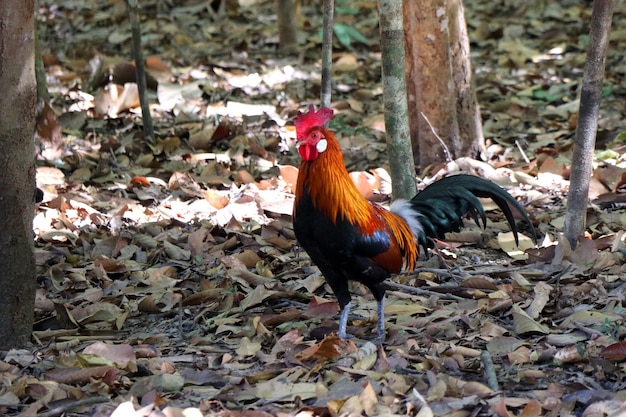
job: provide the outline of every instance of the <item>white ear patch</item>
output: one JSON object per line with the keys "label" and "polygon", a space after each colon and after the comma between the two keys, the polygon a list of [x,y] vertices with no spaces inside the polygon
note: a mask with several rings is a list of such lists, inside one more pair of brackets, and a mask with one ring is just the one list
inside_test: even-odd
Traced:
{"label": "white ear patch", "polygon": [[327,148],[327,140],[325,139],[321,139],[316,145],[316,150],[320,153],[324,152]]}

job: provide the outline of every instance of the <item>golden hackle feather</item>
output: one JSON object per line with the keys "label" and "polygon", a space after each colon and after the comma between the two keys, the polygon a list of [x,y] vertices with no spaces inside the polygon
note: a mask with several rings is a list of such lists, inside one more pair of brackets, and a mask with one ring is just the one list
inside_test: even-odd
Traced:
{"label": "golden hackle feather", "polygon": [[[332,132],[321,127],[317,128],[322,132],[328,143],[327,149],[318,156],[315,160],[302,162],[299,172],[299,178],[297,184],[295,205],[304,193],[304,187],[306,186],[314,206],[334,222],[338,219],[343,219],[357,226],[362,233],[371,235],[377,230],[387,228],[391,236],[392,246],[397,245],[404,262],[400,259],[399,267],[387,268],[393,272],[398,272],[403,262],[406,269],[413,269],[418,254],[413,234],[405,221],[394,213],[372,204],[363,197],[354,184],[345,167],[339,143]],[[383,253],[380,258],[386,258]]]}
{"label": "golden hackle feather", "polygon": [[333,133],[322,128],[318,128],[324,135],[328,143],[326,151],[320,154],[318,158],[312,161],[303,161],[298,174],[299,178],[297,184],[295,205],[304,193],[305,183],[316,209],[321,211],[334,222],[338,218],[342,218],[353,224],[365,224],[371,220],[370,204],[362,196],[355,187],[345,167],[339,145]]}

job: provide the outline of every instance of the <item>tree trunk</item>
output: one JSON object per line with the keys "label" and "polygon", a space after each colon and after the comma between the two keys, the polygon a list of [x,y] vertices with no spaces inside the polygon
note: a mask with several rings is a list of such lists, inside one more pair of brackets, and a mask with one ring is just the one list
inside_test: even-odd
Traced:
{"label": "tree trunk", "polygon": [[379,7],[382,59],[382,73],[387,149],[390,162],[390,173],[392,180],[393,199],[410,199],[416,194],[415,175],[415,165],[411,153],[411,147],[405,76],[403,65],[405,61],[405,50],[403,34],[403,13],[402,0],[378,0]]}
{"label": "tree trunk", "polygon": [[276,0],[277,17],[279,33],[279,47],[282,52],[288,53],[292,53],[296,52],[298,47],[297,32],[296,5],[294,0]]}
{"label": "tree trunk", "polygon": [[34,22],[34,0],[3,0],[0,4],[0,89],[2,96],[0,103],[0,164],[2,171],[0,179],[0,272],[0,345],[0,349],[24,346],[29,342],[32,329],[35,293],[35,267],[32,247],[33,243],[32,221],[33,221],[35,189],[34,138],[36,100]]}
{"label": "tree trunk", "polygon": [[406,47],[405,69],[407,76],[407,90],[414,158],[417,164],[423,168],[431,164],[435,164],[463,156],[477,157],[484,149],[484,141],[479,110],[471,80],[472,73],[469,57],[469,43],[461,0],[431,0],[420,2],[412,0],[404,0],[404,32]]}
{"label": "tree trunk", "polygon": [[584,233],[589,195],[589,186],[593,160],[600,105],[605,67],[606,53],[609,42],[613,10],[613,0],[595,0],[593,4],[589,42],[583,77],[578,120],[575,134],[571,173],[564,232],[572,247],[576,246],[578,238]]}
{"label": "tree trunk", "polygon": [[323,0],[322,5],[323,20],[322,37],[322,42],[321,65],[322,69],[321,78],[321,90],[320,95],[321,107],[330,108],[331,104],[332,90],[332,57],[334,26],[334,13],[335,5],[334,0]]}

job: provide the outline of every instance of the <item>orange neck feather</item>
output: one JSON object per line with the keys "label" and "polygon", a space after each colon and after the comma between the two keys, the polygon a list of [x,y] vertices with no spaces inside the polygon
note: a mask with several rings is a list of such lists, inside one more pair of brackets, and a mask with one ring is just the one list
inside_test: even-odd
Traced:
{"label": "orange neck feather", "polygon": [[313,206],[334,222],[343,219],[354,225],[363,233],[371,235],[377,230],[385,229],[389,231],[392,239],[390,250],[378,256],[380,262],[391,272],[399,273],[403,262],[408,269],[412,270],[416,261],[417,251],[413,235],[407,223],[396,214],[368,202],[360,193],[354,184],[344,164],[343,158],[339,144],[332,132],[323,129],[327,143],[327,149],[314,160],[301,162],[296,188],[295,206],[297,206],[305,188],[310,194]]}
{"label": "orange neck feather", "polygon": [[360,194],[349,175],[344,163],[339,143],[332,132],[325,130],[323,132],[327,141],[327,149],[314,160],[301,162],[296,188],[296,206],[306,187],[316,209],[321,211],[334,222],[341,218],[353,224],[364,225],[371,219],[372,215],[369,202]]}

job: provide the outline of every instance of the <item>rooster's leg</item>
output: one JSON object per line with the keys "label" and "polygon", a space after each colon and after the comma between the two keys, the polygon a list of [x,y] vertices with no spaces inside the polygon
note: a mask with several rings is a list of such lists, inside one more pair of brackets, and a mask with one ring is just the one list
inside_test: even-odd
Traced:
{"label": "rooster's leg", "polygon": [[375,337],[372,341],[374,344],[379,345],[383,343],[385,339],[385,330],[384,307],[384,298],[381,298],[377,303],[377,313],[378,317],[377,322],[377,333]]}
{"label": "rooster's leg", "polygon": [[384,305],[384,298],[381,298],[377,303],[377,313],[378,317],[377,324],[377,338],[384,337],[385,333],[385,328]]}
{"label": "rooster's leg", "polygon": [[349,301],[342,309],[340,316],[339,328],[338,333],[338,337],[342,339],[349,339],[353,337],[353,336],[346,333],[347,322],[351,307],[351,303]]}

